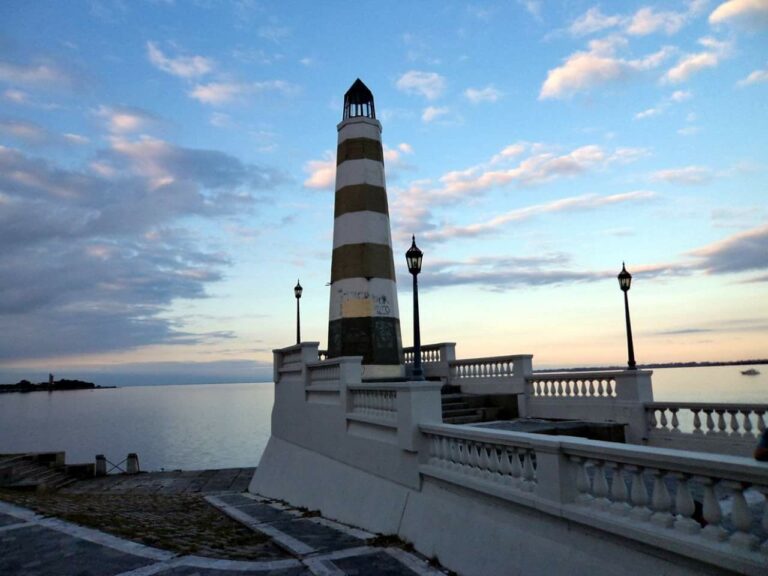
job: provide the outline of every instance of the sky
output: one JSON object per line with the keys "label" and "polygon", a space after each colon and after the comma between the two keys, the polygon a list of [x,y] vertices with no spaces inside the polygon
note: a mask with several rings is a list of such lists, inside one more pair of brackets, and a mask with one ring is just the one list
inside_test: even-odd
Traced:
{"label": "sky", "polygon": [[278,2],[194,0],[4,1],[0,3],[0,375],[0,381],[76,376],[105,384],[270,381],[272,350],[295,343],[295,282],[301,278],[302,339],[326,347],[333,218],[334,157],[344,93],[358,76],[372,89],[383,136],[403,342],[412,345],[412,289],[404,258],[412,233],[425,254],[419,279],[422,343],[456,342],[458,358],[533,353],[535,368],[621,364],[627,361],[623,298],[616,277],[624,260],[634,279],[629,297],[637,362],[765,359],[768,347],[768,0],[621,2],[508,0],[495,2]]}

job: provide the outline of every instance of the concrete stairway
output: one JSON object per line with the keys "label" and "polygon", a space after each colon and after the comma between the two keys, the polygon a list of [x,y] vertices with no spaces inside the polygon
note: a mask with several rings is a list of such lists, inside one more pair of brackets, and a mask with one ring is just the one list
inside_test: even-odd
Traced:
{"label": "concrete stairway", "polygon": [[516,402],[506,397],[479,395],[462,393],[458,386],[444,385],[442,391],[442,410],[443,422],[449,424],[469,424],[516,417]]}
{"label": "concrete stairway", "polygon": [[94,476],[94,464],[65,465],[65,452],[42,453],[0,454],[0,488],[16,490],[41,491],[54,491],[73,483],[82,478]]}

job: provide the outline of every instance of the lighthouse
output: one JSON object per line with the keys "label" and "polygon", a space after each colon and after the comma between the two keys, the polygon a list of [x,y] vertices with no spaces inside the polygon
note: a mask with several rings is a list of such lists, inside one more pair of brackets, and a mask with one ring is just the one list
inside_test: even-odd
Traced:
{"label": "lighthouse", "polygon": [[337,126],[338,136],[328,346],[328,357],[362,356],[363,380],[399,379],[404,377],[403,357],[396,286],[381,137],[382,126],[376,118],[373,94],[358,78],[345,94],[342,122]]}

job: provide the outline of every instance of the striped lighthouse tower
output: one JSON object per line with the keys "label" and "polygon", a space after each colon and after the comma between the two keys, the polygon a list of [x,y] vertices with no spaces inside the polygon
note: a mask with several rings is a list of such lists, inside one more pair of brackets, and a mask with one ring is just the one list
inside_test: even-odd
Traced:
{"label": "striped lighthouse tower", "polygon": [[357,79],[345,95],[343,121],[337,126],[338,134],[334,227],[328,343],[328,357],[349,356],[363,356],[363,379],[370,380],[404,377],[403,354],[400,331],[399,316],[381,138],[381,124],[376,120],[373,95],[363,82]]}

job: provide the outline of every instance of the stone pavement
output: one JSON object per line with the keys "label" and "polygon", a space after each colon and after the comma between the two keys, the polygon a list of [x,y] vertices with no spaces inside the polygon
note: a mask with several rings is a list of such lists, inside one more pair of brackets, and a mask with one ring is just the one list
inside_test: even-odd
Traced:
{"label": "stone pavement", "polygon": [[[19,505],[0,501],[0,574],[7,576],[218,576],[234,575],[287,576],[312,575],[365,575],[404,576],[445,574],[401,546],[391,546],[392,540],[324,519],[313,513],[243,492],[206,490],[205,501],[239,523],[263,545],[263,549],[253,549],[250,560],[210,557],[205,545],[195,554],[148,545],[136,538],[130,540],[54,517],[44,516]],[[61,496],[94,499],[87,506],[98,508],[97,499],[105,494],[121,498],[137,498],[143,495],[165,499],[192,498],[191,492],[200,490],[200,473],[149,473],[133,477],[112,477],[80,483]],[[187,517],[189,522],[210,522],[191,510]],[[204,477],[218,476],[214,471],[205,471]],[[229,474],[232,480],[240,474]]]}

